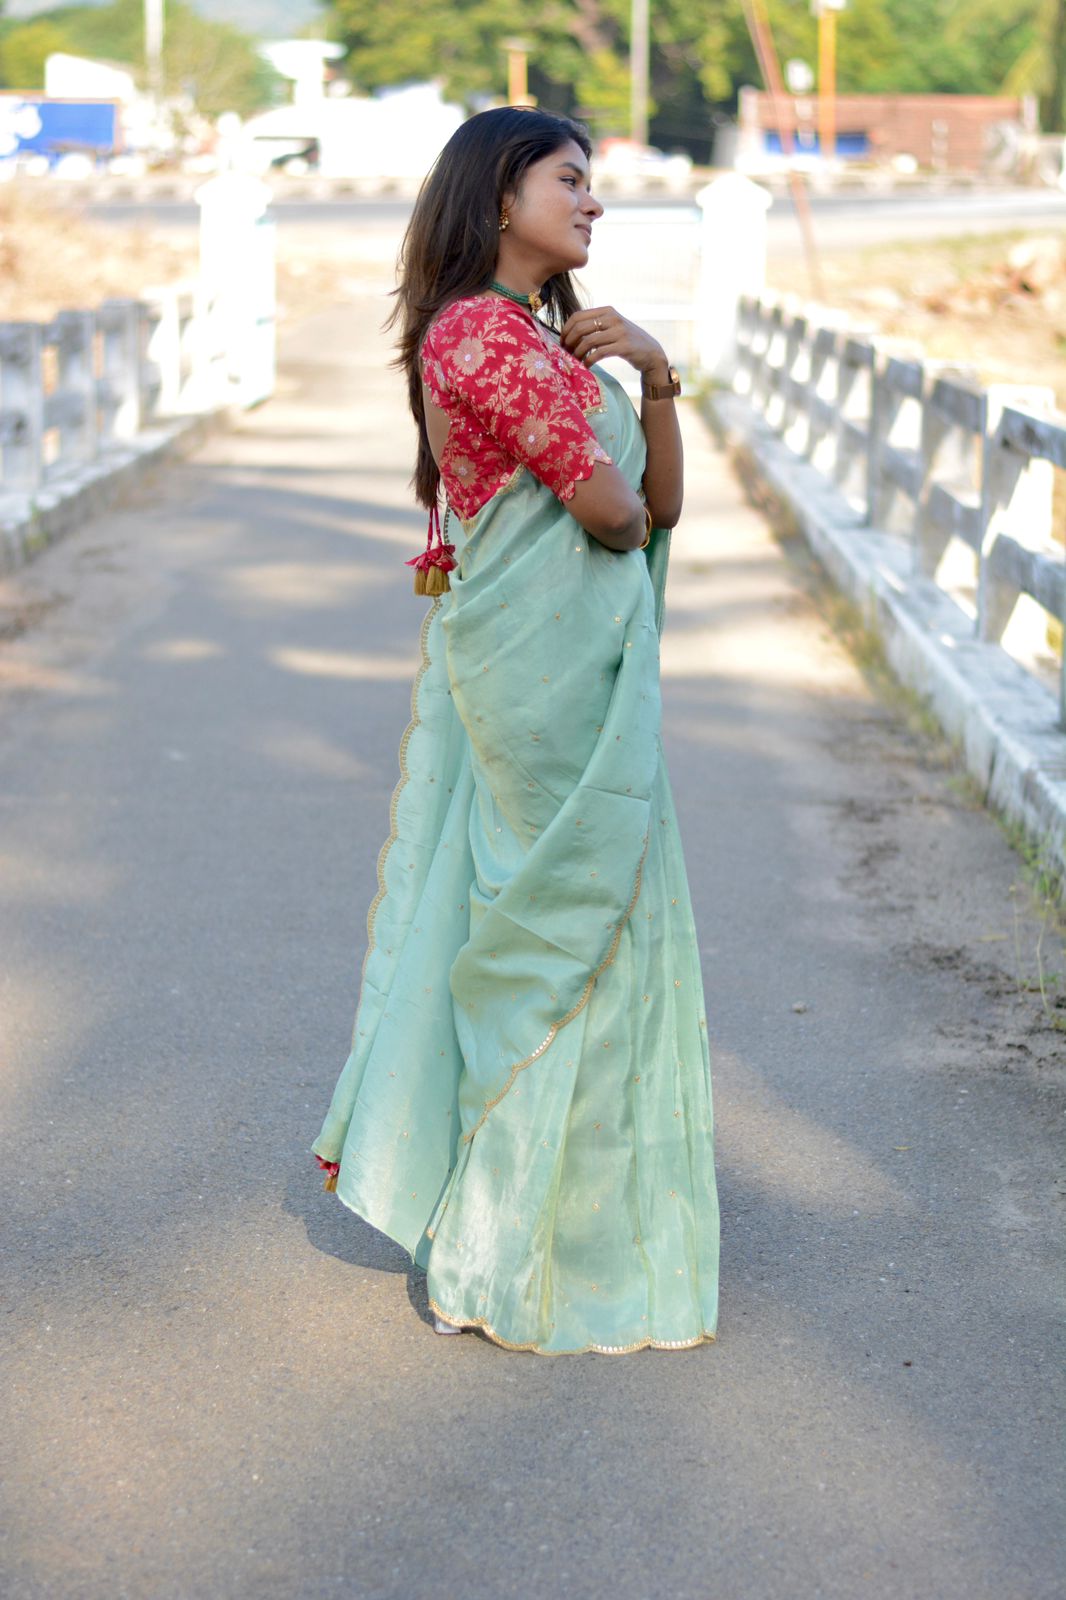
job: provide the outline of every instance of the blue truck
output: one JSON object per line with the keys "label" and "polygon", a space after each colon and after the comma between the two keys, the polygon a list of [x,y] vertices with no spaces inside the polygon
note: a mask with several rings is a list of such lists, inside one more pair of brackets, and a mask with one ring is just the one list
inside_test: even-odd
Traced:
{"label": "blue truck", "polygon": [[45,156],[53,166],[63,156],[76,153],[98,160],[112,156],[122,149],[123,143],[119,101],[112,99],[77,99],[55,98],[31,92],[1,91],[0,96],[0,161],[8,161],[31,155]]}

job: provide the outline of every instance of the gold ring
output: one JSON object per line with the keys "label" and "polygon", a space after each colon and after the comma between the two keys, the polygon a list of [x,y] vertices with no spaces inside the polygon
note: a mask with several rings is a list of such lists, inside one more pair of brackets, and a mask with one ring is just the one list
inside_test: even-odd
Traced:
{"label": "gold ring", "polygon": [[603,325],[601,320],[598,317],[595,321],[595,326],[596,330],[602,330]]}

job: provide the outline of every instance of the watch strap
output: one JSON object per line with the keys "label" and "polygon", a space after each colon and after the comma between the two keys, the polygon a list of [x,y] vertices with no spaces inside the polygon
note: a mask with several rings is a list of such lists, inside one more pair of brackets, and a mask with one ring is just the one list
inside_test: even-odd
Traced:
{"label": "watch strap", "polygon": [[641,390],[642,397],[655,400],[681,395],[681,383],[676,368],[671,365],[668,368],[669,384],[651,385],[642,377]]}

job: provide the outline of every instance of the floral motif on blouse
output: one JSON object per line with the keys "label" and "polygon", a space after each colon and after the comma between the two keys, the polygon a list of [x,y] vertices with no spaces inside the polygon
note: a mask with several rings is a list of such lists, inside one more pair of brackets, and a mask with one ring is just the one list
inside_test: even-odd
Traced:
{"label": "floral motif on blouse", "polygon": [[613,459],[600,444],[585,413],[603,406],[597,378],[514,302],[492,294],[460,298],[437,315],[424,339],[420,356],[422,375],[435,403],[449,415],[450,429],[439,466],[448,501],[461,519],[468,519],[510,482],[517,468],[526,467],[562,501],[571,499],[579,482],[589,477],[597,461],[613,465]]}

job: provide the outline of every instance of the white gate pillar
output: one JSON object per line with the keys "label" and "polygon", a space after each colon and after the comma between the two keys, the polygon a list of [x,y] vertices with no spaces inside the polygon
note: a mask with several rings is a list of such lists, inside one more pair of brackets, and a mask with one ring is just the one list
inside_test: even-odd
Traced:
{"label": "white gate pillar", "polygon": [[735,367],[738,300],[742,294],[759,296],[766,285],[767,212],[773,198],[770,192],[737,172],[717,177],[694,197],[702,213],[701,263],[697,310],[697,347],[700,367],[705,376],[731,382]]}
{"label": "white gate pillar", "polygon": [[275,352],[275,276],[274,223],[267,210],[273,191],[254,176],[229,171],[213,177],[196,190],[195,197],[201,209],[199,286],[206,327],[210,331],[198,365],[197,383],[214,390],[209,404],[230,401],[249,406],[268,397],[273,391]]}

